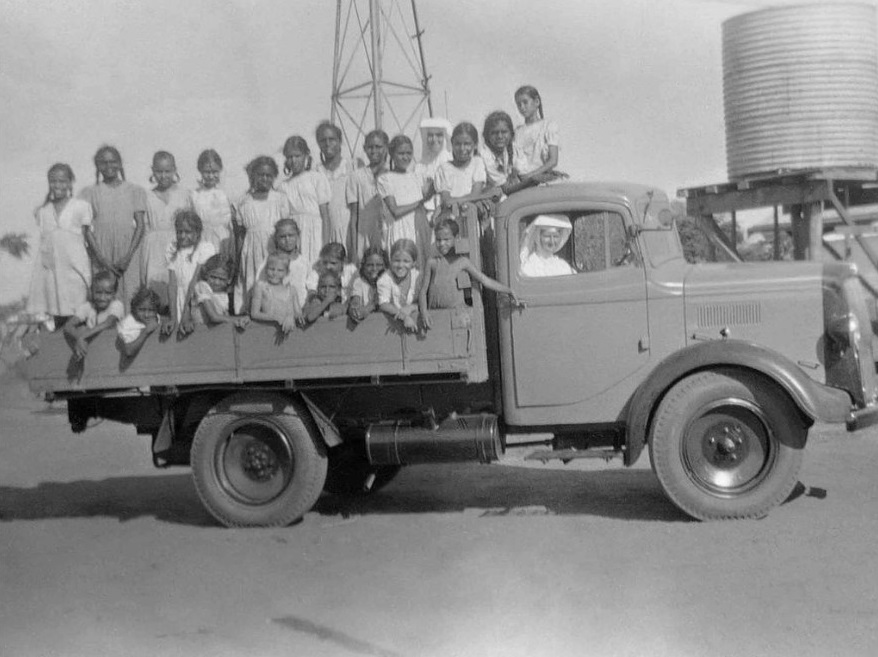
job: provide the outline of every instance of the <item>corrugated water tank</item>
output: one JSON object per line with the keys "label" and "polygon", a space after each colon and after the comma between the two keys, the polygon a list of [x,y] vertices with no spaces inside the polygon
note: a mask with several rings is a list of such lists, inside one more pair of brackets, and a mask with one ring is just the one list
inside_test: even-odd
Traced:
{"label": "corrugated water tank", "polygon": [[779,6],[732,17],[723,23],[723,72],[728,176],[730,180],[791,170],[842,167],[878,167],[878,47],[876,43],[876,6],[858,3]]}

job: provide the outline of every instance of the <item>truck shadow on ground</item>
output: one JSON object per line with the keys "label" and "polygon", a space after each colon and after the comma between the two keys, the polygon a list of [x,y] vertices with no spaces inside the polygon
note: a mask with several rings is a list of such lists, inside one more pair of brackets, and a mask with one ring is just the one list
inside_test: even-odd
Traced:
{"label": "truck shadow on ground", "polygon": [[[580,515],[639,521],[686,522],[691,521],[665,497],[654,475],[649,470],[567,471],[465,465],[404,468],[397,478],[380,491],[358,497],[323,495],[313,510],[325,516],[387,515],[421,513],[470,513],[486,517],[537,515]],[[67,482],[44,482],[34,487],[0,486],[0,523],[33,520],[106,517],[123,522],[149,516],[163,522],[201,527],[216,527],[217,523],[202,506],[189,472],[145,476],[131,476]],[[806,492],[806,487],[799,483],[787,503]]]}

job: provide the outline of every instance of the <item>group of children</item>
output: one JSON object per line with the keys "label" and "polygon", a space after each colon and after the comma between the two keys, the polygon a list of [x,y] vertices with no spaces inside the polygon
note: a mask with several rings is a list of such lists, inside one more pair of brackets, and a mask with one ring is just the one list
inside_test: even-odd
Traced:
{"label": "group of children", "polygon": [[204,150],[196,163],[201,177],[197,191],[183,190],[173,154],[161,150],[153,156],[150,192],[126,181],[120,153],[111,146],[102,146],[95,155],[96,182],[73,199],[73,172],[68,165],[56,164],[48,171],[49,195],[36,214],[42,242],[31,285],[29,311],[51,315],[69,337],[75,356],[83,359],[93,336],[115,326],[125,355],[133,356],[151,333],[188,335],[196,324],[232,323],[242,330],[251,320],[275,323],[285,335],[322,317],[362,321],[370,312],[383,311],[409,331],[430,329],[430,309],[459,307],[466,304],[456,276],[464,270],[485,288],[512,295],[511,289],[483,275],[466,257],[454,253],[459,224],[453,219],[459,202],[490,188],[506,195],[557,176],[558,134],[555,124],[544,120],[540,94],[532,87],[521,87],[514,96],[525,123],[515,128],[506,112],[492,112],[484,121],[482,157],[478,155],[479,134],[471,123],[450,124],[442,119],[426,119],[420,124],[422,155],[416,163],[411,138],[373,130],[363,140],[367,164],[357,168],[341,154],[342,134],[338,127],[324,121],[315,131],[321,159],[314,167],[306,139],[293,135],[283,145],[285,179],[276,185],[280,172],[274,158],[260,155],[246,166],[250,189],[233,205],[219,185],[223,164],[218,152]]}

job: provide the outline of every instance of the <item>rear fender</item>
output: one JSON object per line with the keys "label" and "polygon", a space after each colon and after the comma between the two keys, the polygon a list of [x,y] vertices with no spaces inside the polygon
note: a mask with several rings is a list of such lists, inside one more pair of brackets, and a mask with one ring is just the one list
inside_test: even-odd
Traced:
{"label": "rear fender", "polygon": [[676,352],[661,362],[635,392],[622,415],[626,425],[626,451],[624,459],[626,465],[631,465],[637,460],[646,442],[652,418],[657,405],[670,387],[680,379],[695,372],[716,367],[735,367],[759,372],[773,381],[789,394],[804,416],[813,421],[836,423],[847,421],[852,409],[852,401],[848,393],[842,390],[825,386],[814,381],[796,364],[781,354],[758,344],[737,340],[725,340],[698,343]]}

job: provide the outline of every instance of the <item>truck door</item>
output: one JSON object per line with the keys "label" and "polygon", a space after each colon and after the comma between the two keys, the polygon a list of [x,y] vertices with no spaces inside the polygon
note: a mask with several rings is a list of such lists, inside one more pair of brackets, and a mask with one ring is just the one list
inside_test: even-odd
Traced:
{"label": "truck door", "polygon": [[632,223],[627,208],[608,204],[594,205],[548,214],[560,225],[569,221],[569,237],[555,256],[569,265],[568,273],[559,273],[565,267],[549,259],[537,276],[532,266],[523,265],[529,255],[525,241],[533,237],[535,228],[547,220],[533,223],[540,214],[511,215],[506,250],[510,285],[527,306],[501,313],[509,320],[500,324],[504,372],[504,403],[509,423],[528,425],[613,421],[639,378],[632,375],[646,365],[649,355],[646,279],[643,260],[626,227]]}

